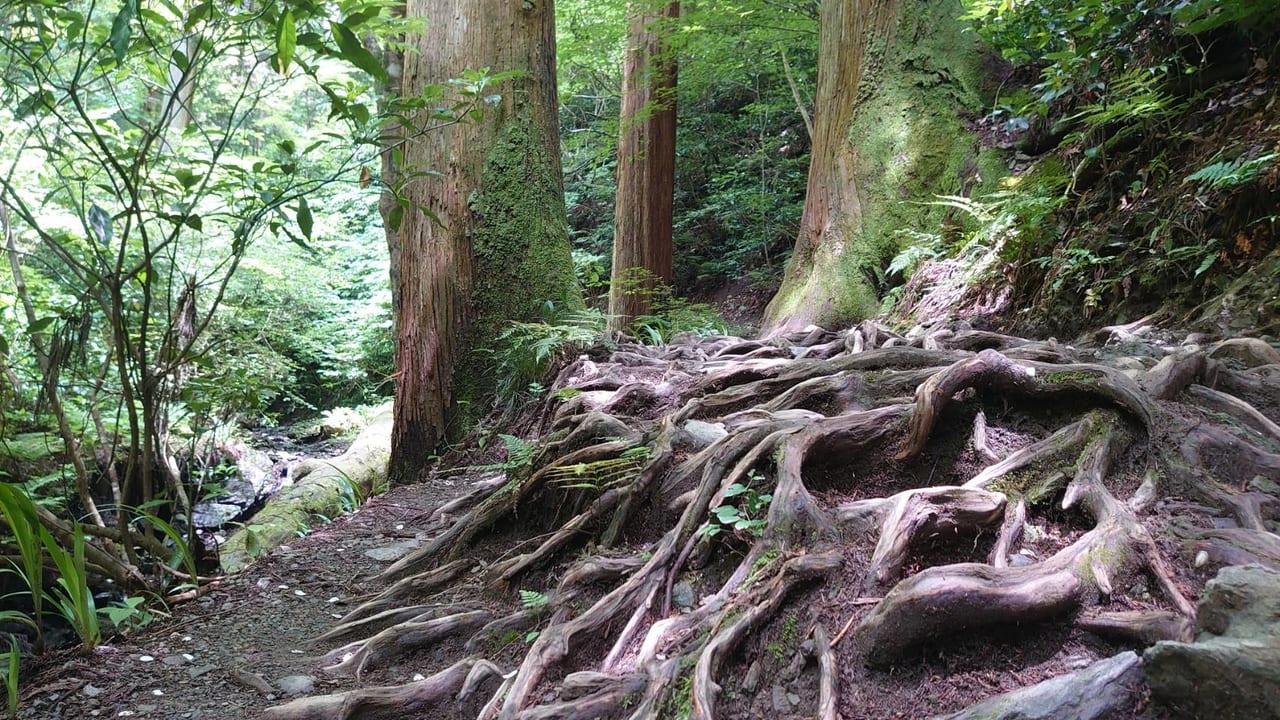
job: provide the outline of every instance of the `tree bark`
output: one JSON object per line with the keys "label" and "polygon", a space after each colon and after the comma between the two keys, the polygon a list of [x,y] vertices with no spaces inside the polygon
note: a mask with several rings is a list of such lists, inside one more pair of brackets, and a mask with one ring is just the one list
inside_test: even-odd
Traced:
{"label": "tree bark", "polygon": [[628,6],[629,26],[624,61],[615,212],[615,228],[609,308],[611,329],[622,330],[637,316],[651,312],[655,285],[672,280],[672,224],[675,156],[677,63],[665,36],[671,29],[665,25],[679,17],[680,7],[678,1],[662,6],[643,0]]}
{"label": "tree bark", "polygon": [[768,336],[799,330],[811,324],[835,328],[876,314],[884,268],[898,249],[898,233],[908,229],[937,232],[943,209],[927,204],[938,195],[963,194],[985,174],[998,175],[993,155],[980,155],[960,116],[964,110],[980,108],[981,71],[976,39],[962,33],[959,4],[945,0],[823,0],[820,7],[818,73],[814,104],[812,157],[798,239],[782,285],[766,310],[762,332]]}
{"label": "tree bark", "polygon": [[397,382],[390,475],[393,482],[412,481],[426,465],[428,455],[449,433],[459,430],[459,408],[480,401],[490,384],[480,371],[475,352],[492,342],[507,320],[534,318],[545,301],[572,306],[581,302],[573,276],[563,198],[556,105],[554,12],[552,0],[410,0],[405,7],[408,16],[430,18],[425,29],[408,39],[417,52],[406,53],[400,88],[403,96],[417,96],[425,86],[463,76],[465,70],[487,68],[493,73],[513,71],[520,73],[485,91],[502,96],[479,120],[424,133],[411,130],[431,123],[426,110],[406,124],[398,141],[401,154],[400,176],[408,181],[401,192],[411,205],[392,235],[396,285]]}

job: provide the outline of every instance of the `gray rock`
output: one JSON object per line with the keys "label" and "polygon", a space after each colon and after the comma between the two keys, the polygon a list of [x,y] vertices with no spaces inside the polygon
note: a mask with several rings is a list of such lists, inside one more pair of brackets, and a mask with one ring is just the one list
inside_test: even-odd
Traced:
{"label": "gray rock", "polygon": [[787,699],[792,706],[799,705],[801,699],[797,694],[793,693],[787,693]]}
{"label": "gray rock", "polygon": [[314,689],[317,681],[314,677],[306,675],[290,675],[278,679],[275,685],[282,692],[287,695],[301,695],[311,693]]}
{"label": "gray rock", "polygon": [[684,609],[690,609],[695,606],[696,600],[694,591],[690,583],[683,581],[674,585],[672,589],[672,602],[676,607]]}
{"label": "gray rock", "polygon": [[164,665],[172,667],[178,667],[188,663],[187,658],[182,655],[169,655],[162,658],[161,661]]}
{"label": "gray rock", "polygon": [[1248,486],[1250,490],[1270,494],[1274,496],[1280,497],[1280,483],[1260,475],[1251,478]]}
{"label": "gray rock", "polygon": [[762,672],[762,666],[758,659],[752,663],[743,679],[740,689],[745,693],[753,695],[759,686]]}
{"label": "gray rock", "polygon": [[681,444],[694,449],[702,449],[727,436],[727,431],[723,423],[710,423],[698,420],[689,420],[684,424],[680,438]]}
{"label": "gray rock", "polygon": [[1028,556],[1027,556],[1020,553],[1009,556],[1008,563],[1010,567],[1027,567],[1035,564],[1035,560]]}
{"label": "gray rock", "polygon": [[90,697],[96,697],[103,692],[101,688],[98,688],[90,684],[89,684],[84,687],[82,691],[85,696]]}
{"label": "gray rock", "polygon": [[1144,658],[1152,695],[1178,718],[1229,716],[1235,720],[1260,720],[1280,717],[1280,573],[1258,565],[1224,567],[1205,587],[1197,609],[1197,640],[1193,643],[1162,641],[1146,651]]}
{"label": "gray rock", "polygon": [[200,677],[218,668],[216,667],[218,666],[211,664],[210,664],[192,668],[188,670],[188,675],[193,679]]}
{"label": "gray rock", "polygon": [[791,709],[791,705],[788,699],[785,689],[780,685],[773,685],[771,692],[771,704],[774,711],[779,712],[786,712]]}
{"label": "gray rock", "polygon": [[415,539],[412,539],[401,542],[370,549],[363,553],[365,556],[380,562],[393,562],[403,557],[420,545],[419,541]]}
{"label": "gray rock", "polygon": [[1143,676],[1141,662],[1134,652],[1126,652],[1097,662],[1082,670],[1050,679],[1029,687],[988,698],[957,713],[934,718],[938,720],[1087,720],[1136,716],[1134,700],[1142,696],[1141,688]]}

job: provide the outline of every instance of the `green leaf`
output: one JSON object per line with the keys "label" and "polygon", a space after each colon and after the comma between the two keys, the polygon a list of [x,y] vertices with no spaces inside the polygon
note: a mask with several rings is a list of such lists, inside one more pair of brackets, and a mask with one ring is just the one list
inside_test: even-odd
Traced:
{"label": "green leaf", "polygon": [[716,509],[714,513],[718,521],[724,524],[730,524],[739,520],[741,516],[737,508],[733,506],[725,505]]}
{"label": "green leaf", "polygon": [[28,334],[33,335],[40,333],[47,329],[57,320],[51,316],[38,319],[31,323],[27,329]]}
{"label": "green leaf", "polygon": [[1214,253],[1206,256],[1204,259],[1195,271],[1194,276],[1197,277],[1201,275],[1211,267],[1217,259],[1218,255]]}
{"label": "green leaf", "polygon": [[292,10],[286,10],[279,20],[276,36],[277,62],[277,70],[282,74],[286,73],[293,58],[297,42],[296,26]]}
{"label": "green leaf", "polygon": [[206,17],[208,16],[212,8],[212,2],[202,2],[192,7],[188,13],[187,18],[184,24],[184,29],[189,30]]}
{"label": "green leaf", "polygon": [[330,22],[331,33],[338,45],[341,57],[368,74],[380,82],[386,82],[386,72],[381,62],[372,53],[368,51],[352,31],[343,24],[336,22]]}
{"label": "green leaf", "polygon": [[404,208],[398,205],[392,208],[388,214],[387,223],[388,227],[394,231],[398,231],[400,228],[403,220],[404,212]]}
{"label": "green leaf", "polygon": [[7,356],[9,351],[9,347],[8,342],[4,337],[0,336],[0,356]]}
{"label": "green leaf", "polygon": [[183,223],[188,227],[198,232],[203,231],[203,225],[201,216],[197,215],[190,215],[184,219]]}
{"label": "green leaf", "polygon": [[137,12],[137,0],[126,0],[113,20],[112,26],[109,37],[110,44],[117,62],[122,61],[128,50],[131,34],[130,24]]}
{"label": "green leaf", "polygon": [[307,241],[312,239],[313,221],[313,216],[307,200],[305,197],[299,199],[299,205],[297,213],[297,223]]}
{"label": "green leaf", "polygon": [[48,91],[36,91],[26,97],[18,103],[14,111],[16,119],[22,119],[31,115],[38,109],[53,106],[53,95]]}

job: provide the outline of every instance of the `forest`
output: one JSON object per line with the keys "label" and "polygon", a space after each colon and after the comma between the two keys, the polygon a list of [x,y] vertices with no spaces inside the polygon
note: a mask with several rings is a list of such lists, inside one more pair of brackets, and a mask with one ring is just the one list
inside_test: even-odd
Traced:
{"label": "forest", "polygon": [[0,677],[9,718],[630,720],[1280,718],[1280,4],[1270,0],[190,0],[0,0],[0,607]]}

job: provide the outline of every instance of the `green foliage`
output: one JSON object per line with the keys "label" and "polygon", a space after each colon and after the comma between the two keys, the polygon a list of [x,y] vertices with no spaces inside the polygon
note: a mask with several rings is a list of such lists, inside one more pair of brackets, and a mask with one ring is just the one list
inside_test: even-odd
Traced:
{"label": "green foliage", "polygon": [[37,634],[37,646],[43,646],[44,578],[44,545],[41,534],[44,530],[39,523],[35,506],[23,491],[7,483],[0,483],[0,512],[18,550],[18,559],[10,559],[11,567],[0,569],[0,572],[14,574],[24,582],[28,589],[25,594],[30,598],[32,613],[27,623],[35,627]]}
{"label": "green foliage", "polygon": [[1280,153],[1266,153],[1252,158],[1242,155],[1232,160],[1220,160],[1209,164],[1184,179],[1186,183],[1196,183],[1205,190],[1227,189],[1252,183],[1267,174],[1274,164]]}
{"label": "green foliage", "polygon": [[633,318],[629,329],[641,342],[656,345],[670,342],[677,335],[683,333],[698,335],[728,334],[728,328],[713,306],[702,303],[693,303],[684,298],[677,297],[673,288],[663,283],[650,272],[642,268],[627,268],[622,278],[615,281],[621,285],[623,294],[646,296],[651,312]]}
{"label": "green foliage", "polygon": [[[809,137],[786,76],[790,76],[807,111],[816,75],[816,4],[807,0],[719,0],[711,3],[683,6],[680,20],[657,25],[682,63],[679,73],[676,186],[674,201],[674,286],[683,295],[732,282],[769,283],[777,279],[795,239],[807,177]],[[614,198],[623,39],[626,28],[623,3],[574,0],[557,4],[557,30],[566,200],[575,249],[608,260],[613,237]]]}
{"label": "green foliage", "polygon": [[[698,532],[702,535],[714,536],[726,531],[741,535],[758,537],[763,535],[767,520],[764,516],[773,495],[762,493],[749,485],[734,482],[725,491],[723,496],[726,500],[730,498],[738,498],[735,504],[724,504],[711,511],[711,519]],[[747,475],[750,482],[760,482],[765,479],[754,470]]]}
{"label": "green foliage", "polygon": [[527,610],[539,610],[547,607],[549,603],[549,597],[545,594],[540,592],[521,589],[519,593],[522,607]]}
{"label": "green foliage", "polygon": [[116,632],[124,634],[144,627],[155,620],[155,616],[144,605],[145,599],[138,596],[127,596],[109,606],[97,609],[99,613],[109,621]]}
{"label": "green foliage", "polygon": [[1232,0],[1228,2],[1221,0],[1183,0],[1172,4],[1172,15],[1180,32],[1192,35],[1205,34],[1228,25],[1234,25],[1247,30],[1261,31],[1274,27],[1280,20],[1280,6],[1269,0]]}
{"label": "green foliage", "polygon": [[20,703],[19,685],[21,658],[16,637],[11,637],[4,669],[6,696],[6,706],[8,717],[12,720],[17,720]]}
{"label": "green foliage", "polygon": [[55,585],[46,593],[45,598],[68,623],[79,638],[82,650],[89,651],[101,643],[101,633],[93,591],[88,582],[85,559],[86,541],[78,523],[72,529],[71,547],[69,551],[63,548],[48,530],[40,528],[41,536],[46,552],[59,574]]}
{"label": "green foliage", "polygon": [[498,335],[493,348],[488,351],[492,359],[497,383],[496,395],[498,402],[513,406],[529,398],[531,384],[544,380],[551,369],[572,355],[598,344],[609,344],[607,333],[607,315],[592,308],[562,311],[549,301],[544,307],[544,319],[540,322],[513,322]]}

